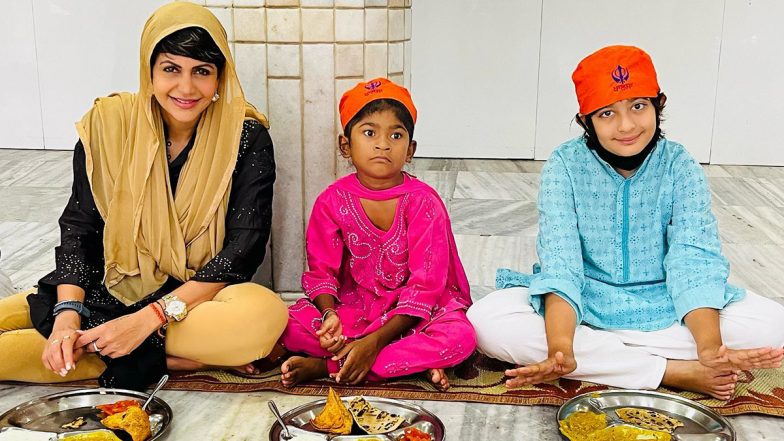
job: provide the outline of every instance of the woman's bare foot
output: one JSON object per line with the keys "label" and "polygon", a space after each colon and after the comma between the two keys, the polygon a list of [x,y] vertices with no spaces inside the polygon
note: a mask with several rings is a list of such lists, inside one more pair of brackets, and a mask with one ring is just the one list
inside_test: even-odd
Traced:
{"label": "woman's bare foot", "polygon": [[427,377],[439,390],[444,391],[450,387],[447,376],[445,373],[444,369],[427,369]]}
{"label": "woman's bare foot", "polygon": [[232,367],[218,366],[208,365],[204,363],[179,357],[171,356],[167,356],[166,359],[168,369],[172,371],[191,371],[217,369],[218,370],[228,370],[240,373],[251,374],[258,374],[259,370],[251,363],[245,365]]}
{"label": "woman's bare foot", "polygon": [[327,377],[328,375],[326,360],[321,358],[292,356],[281,365],[281,382],[286,387],[291,387],[299,383],[309,381],[314,379]]}
{"label": "woman's bare foot", "polygon": [[673,386],[682,389],[709,395],[717,399],[726,401],[730,399],[734,392],[738,377],[733,371],[726,371],[718,370],[704,366],[698,361],[667,360],[667,365],[662,383],[667,386]]}

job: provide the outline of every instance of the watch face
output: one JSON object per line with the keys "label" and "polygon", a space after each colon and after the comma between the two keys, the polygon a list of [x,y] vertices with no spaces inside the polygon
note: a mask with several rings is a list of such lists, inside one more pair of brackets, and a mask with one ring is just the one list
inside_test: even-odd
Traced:
{"label": "watch face", "polygon": [[167,305],[166,310],[167,313],[175,316],[181,314],[185,311],[185,303],[181,301],[172,301]]}

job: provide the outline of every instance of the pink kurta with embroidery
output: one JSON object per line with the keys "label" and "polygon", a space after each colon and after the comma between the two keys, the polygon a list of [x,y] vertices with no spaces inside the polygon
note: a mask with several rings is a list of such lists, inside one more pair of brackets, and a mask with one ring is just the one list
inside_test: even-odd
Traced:
{"label": "pink kurta with embroidery", "polygon": [[[423,319],[405,337],[423,334],[420,339],[409,340],[418,346],[408,356],[415,358],[421,355],[425,359],[407,364],[412,370],[414,366],[426,366],[421,369],[453,366],[469,356],[475,347],[475,335],[463,312],[471,303],[467,279],[458,255],[446,209],[438,195],[430,186],[409,175],[404,175],[404,183],[388,190],[374,191],[363,187],[356,176],[352,174],[336,181],[317,198],[312,211],[307,233],[308,270],[302,275],[302,285],[308,299],[302,299],[290,308],[290,323],[281,340],[289,349],[317,356],[331,355],[319,347],[315,332],[321,324],[320,313],[310,301],[323,293],[335,296],[337,313],[343,325],[343,334],[352,339],[360,338],[376,330],[398,313]],[[388,231],[381,230],[370,221],[360,203],[360,199],[387,200],[397,198],[398,202],[393,222]],[[450,329],[438,328],[439,338],[424,338],[440,319]],[[377,361],[384,365],[384,350]],[[376,372],[384,378],[393,372]],[[421,345],[436,346],[427,349]]]}

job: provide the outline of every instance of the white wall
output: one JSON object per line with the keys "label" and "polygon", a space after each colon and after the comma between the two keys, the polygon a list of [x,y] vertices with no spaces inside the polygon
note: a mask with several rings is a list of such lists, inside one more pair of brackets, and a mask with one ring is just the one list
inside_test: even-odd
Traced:
{"label": "white wall", "polygon": [[139,40],[144,23],[153,10],[168,1],[162,0],[107,1],[103,0],[15,0],[3,4],[3,12],[0,16],[0,58],[11,65],[0,70],[0,84],[4,85],[3,106],[0,106],[0,147],[25,148],[72,149],[77,139],[74,123],[89,109],[94,98],[118,91],[134,91],[138,89]]}
{"label": "white wall", "polygon": [[[420,156],[545,159],[557,144],[581,132],[571,121],[577,107],[569,75],[582,57],[606,44],[638,44],[651,54],[659,72],[661,85],[669,97],[665,127],[669,138],[684,143],[699,161],[721,164],[784,165],[784,148],[780,147],[776,131],[784,113],[784,85],[779,78],[784,66],[782,54],[784,3],[778,0],[658,0],[630,0],[622,4],[611,0],[495,0],[488,2],[465,0],[413,0],[413,41],[404,45],[412,66],[411,88],[420,111],[416,137],[420,142]],[[155,8],[169,0],[104,1],[100,0],[16,0],[4,3],[0,21],[0,84],[4,85],[0,119],[0,148],[72,148],[77,136],[72,124],[90,107],[93,98],[117,91],[138,89],[138,41],[144,21]],[[231,35],[232,19],[220,16]]]}
{"label": "white wall", "polygon": [[481,2],[481,9],[468,0],[423,0],[413,1],[412,92],[421,112],[417,135],[420,156],[545,159],[558,144],[582,132],[571,120],[578,109],[570,74],[582,58],[605,45],[628,44],[640,46],[650,54],[656,64],[661,88],[668,96],[664,127],[668,138],[683,143],[699,161],[720,164],[784,165],[784,151],[774,133],[784,113],[784,84],[779,77],[784,68],[782,55],[784,3],[776,0],[657,0],[631,0],[621,3],[611,0],[529,0]]}

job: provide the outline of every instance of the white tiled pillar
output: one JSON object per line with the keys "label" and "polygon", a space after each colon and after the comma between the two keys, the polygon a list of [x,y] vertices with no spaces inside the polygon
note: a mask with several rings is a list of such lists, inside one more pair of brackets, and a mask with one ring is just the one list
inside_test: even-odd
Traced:
{"label": "white tiled pillar", "polygon": [[382,76],[410,86],[411,0],[192,0],[211,9],[226,27],[233,49],[239,77],[248,100],[269,116],[275,149],[278,175],[275,191],[271,253],[257,280],[264,282],[270,281],[277,292],[301,292],[300,277],[305,266],[304,234],[313,201],[321,191],[338,177],[350,171],[350,166],[338,155],[336,138],[341,129],[336,105],[343,92],[360,81]]}

